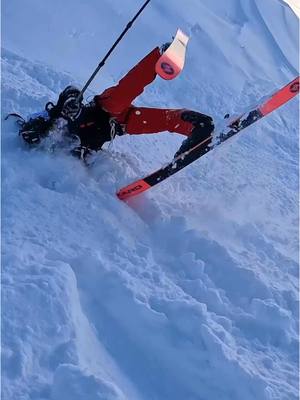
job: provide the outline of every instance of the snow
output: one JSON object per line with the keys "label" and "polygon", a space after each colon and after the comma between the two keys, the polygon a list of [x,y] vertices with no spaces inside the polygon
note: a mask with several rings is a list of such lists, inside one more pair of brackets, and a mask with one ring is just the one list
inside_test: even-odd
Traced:
{"label": "snow", "polygon": [[[292,400],[298,398],[299,349],[298,240],[298,161],[299,99],[295,99],[274,113],[147,193],[127,203],[120,202],[115,195],[116,190],[169,161],[183,138],[170,133],[118,137],[111,147],[95,157],[93,165],[87,168],[69,155],[66,149],[51,151],[53,142],[31,151],[21,142],[12,119],[2,123],[2,399],[43,400],[77,399],[106,400],[140,399],[189,400]],[[219,125],[225,113],[235,114],[298,75],[299,39],[299,21],[291,9],[281,0],[209,0],[181,2],[152,2],[115,51],[93,83],[89,95],[117,82],[124,73],[157,44],[167,41],[179,26],[191,36],[184,73],[173,82],[158,80],[136,101],[142,106],[187,107],[213,115]],[[69,84],[82,85],[123,28],[140,6],[141,2],[58,0],[48,2],[11,0],[3,2],[2,94],[2,116],[13,111],[26,115],[41,110],[48,100],[55,101],[60,90]]]}

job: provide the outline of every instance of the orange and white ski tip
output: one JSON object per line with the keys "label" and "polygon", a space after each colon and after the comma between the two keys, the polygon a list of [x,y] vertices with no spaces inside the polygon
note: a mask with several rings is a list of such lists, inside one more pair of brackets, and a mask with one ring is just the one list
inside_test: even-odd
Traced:
{"label": "orange and white ski tip", "polygon": [[151,186],[142,179],[140,180],[135,182],[123,188],[118,192],[117,193],[117,197],[121,200],[125,200],[131,197],[141,193],[145,191],[151,187]]}

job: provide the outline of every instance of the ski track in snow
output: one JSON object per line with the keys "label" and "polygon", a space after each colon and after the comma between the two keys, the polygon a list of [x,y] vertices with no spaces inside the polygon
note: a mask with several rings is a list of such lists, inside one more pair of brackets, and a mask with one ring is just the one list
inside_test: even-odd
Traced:
{"label": "ski track in snow", "polygon": [[[2,121],[2,392],[4,399],[41,400],[121,400],[125,399],[204,400],[294,400],[298,393],[298,159],[298,104],[295,100],[144,195],[122,204],[114,195],[117,189],[168,161],[183,138],[169,133],[117,138],[112,148],[97,155],[89,169],[69,156],[66,149],[51,151],[54,142],[48,139],[41,148],[30,150],[22,143],[12,120]],[[214,115],[219,125],[225,112],[237,113],[291,79],[297,71],[296,19],[287,7],[274,0],[270,12],[270,0],[213,2],[190,0],[183,9],[179,1],[170,7],[160,2],[153,3],[137,23],[99,80],[104,85],[113,84],[139,57],[142,50],[163,40],[179,25],[192,34],[185,72],[173,82],[158,81],[137,101],[148,106],[190,107]],[[59,48],[68,48],[66,63],[71,62],[76,50],[84,50],[84,37],[91,39],[86,51],[87,61],[81,60],[75,78],[61,71],[63,63],[45,49],[34,34],[39,25],[29,32],[22,30],[23,14],[29,18],[34,2],[29,0],[26,8],[16,8],[18,1],[12,1],[4,7],[4,13],[25,35],[21,37],[4,24],[4,47],[2,51],[2,114],[13,111],[26,115],[39,110],[68,84],[82,82],[92,64],[91,51],[99,33],[108,29],[102,45],[108,46],[132,12],[117,0],[104,2],[100,28],[82,20],[80,12],[86,12],[94,22],[93,11],[101,12],[94,0],[88,6],[73,1],[74,18],[52,36],[60,36]],[[40,50],[41,63],[25,45],[27,34]],[[53,37],[43,29],[42,37],[51,49],[55,47]],[[154,32],[153,19],[167,23],[161,32]],[[35,8],[35,16],[49,12],[47,3]],[[63,18],[69,11],[68,5],[56,2]],[[128,41],[137,45],[126,55]],[[115,21],[111,26],[107,22],[112,15]]]}

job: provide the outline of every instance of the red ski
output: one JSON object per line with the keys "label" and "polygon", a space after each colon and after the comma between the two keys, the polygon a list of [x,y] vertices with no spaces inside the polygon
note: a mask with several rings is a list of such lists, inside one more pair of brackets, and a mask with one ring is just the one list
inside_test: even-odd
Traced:
{"label": "red ski", "polygon": [[116,193],[120,200],[125,200],[143,192],[179,171],[219,145],[245,128],[267,115],[292,99],[299,93],[299,76],[287,85],[275,92],[271,97],[264,101],[256,107],[238,117],[219,133],[215,133],[203,142],[190,149],[176,158],[170,163],[142,179],[138,180],[127,186],[121,189]]}
{"label": "red ski", "polygon": [[159,59],[156,64],[156,71],[163,79],[170,80],[176,78],[182,70],[184,66],[186,50],[187,45],[189,37],[179,29],[178,29],[173,41],[166,51],[162,55]]}

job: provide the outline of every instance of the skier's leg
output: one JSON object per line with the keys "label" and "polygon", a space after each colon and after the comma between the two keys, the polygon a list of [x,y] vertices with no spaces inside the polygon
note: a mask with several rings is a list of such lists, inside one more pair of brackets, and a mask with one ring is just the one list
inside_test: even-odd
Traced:
{"label": "skier's leg", "polygon": [[156,133],[166,131],[178,133],[188,136],[191,140],[199,142],[209,137],[214,128],[213,122],[212,118],[204,114],[197,112],[184,109],[162,109],[138,107],[132,107],[128,113],[124,128],[127,133],[134,134]]}
{"label": "skier's leg", "polygon": [[133,100],[143,92],[144,88],[154,80],[156,76],[155,65],[161,54],[159,48],[157,47],[143,59],[121,79],[118,85],[107,89],[100,95],[95,97],[96,103],[106,111],[116,117],[125,112],[130,107]]}
{"label": "skier's leg", "polygon": [[183,141],[181,146],[177,152],[176,151],[175,157],[177,157],[181,154],[187,151],[196,145],[203,142],[206,146],[210,144],[212,139],[212,133],[214,129],[214,125],[213,120],[210,116],[206,115],[194,111],[186,110],[181,114],[181,117],[184,121],[189,122],[193,125],[193,129],[187,139]]}
{"label": "skier's leg", "polygon": [[192,124],[183,120],[180,115],[186,110],[159,109],[155,108],[133,107],[132,105],[127,115],[126,121],[124,121],[124,129],[127,134],[149,134],[162,132],[166,131],[180,133],[188,136],[191,132],[193,128]]}

